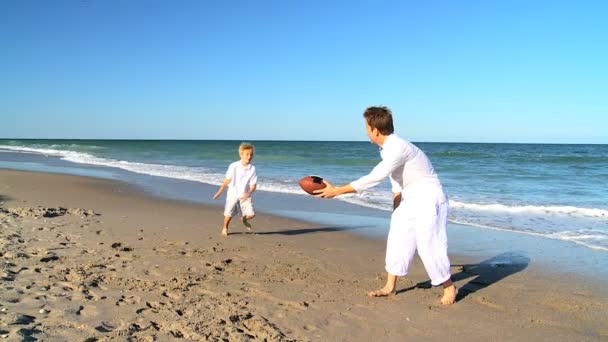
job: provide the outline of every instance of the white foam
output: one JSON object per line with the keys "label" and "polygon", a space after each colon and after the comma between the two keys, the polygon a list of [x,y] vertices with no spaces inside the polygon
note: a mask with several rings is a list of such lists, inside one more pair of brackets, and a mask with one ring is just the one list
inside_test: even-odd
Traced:
{"label": "white foam", "polygon": [[[0,149],[11,151],[20,152],[40,154],[46,155],[57,156],[62,156],[67,152],[71,152],[69,151],[65,151],[50,149],[33,148],[4,145],[0,145]],[[77,152],[72,152],[75,153]]]}
{"label": "white foam", "polygon": [[466,209],[478,211],[503,213],[520,214],[560,214],[565,215],[587,217],[604,218],[608,218],[608,210],[595,208],[584,208],[572,206],[536,206],[532,205],[512,206],[501,204],[485,204],[465,203],[453,200],[450,200],[450,207],[455,208]]}
{"label": "white foam", "polygon": [[121,160],[102,158],[86,153],[62,150],[35,148],[6,146],[0,145],[0,149],[5,149],[13,151],[43,154],[49,156],[55,156],[67,161],[83,164],[110,167],[114,167],[136,173],[186,180],[201,182],[214,185],[218,185],[222,183],[223,179],[223,174],[213,173],[204,168],[200,168],[158,164],[132,162]]}

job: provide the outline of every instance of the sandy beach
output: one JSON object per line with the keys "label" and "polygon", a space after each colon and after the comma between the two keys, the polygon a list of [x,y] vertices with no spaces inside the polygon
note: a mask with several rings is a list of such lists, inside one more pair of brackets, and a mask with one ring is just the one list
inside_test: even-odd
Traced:
{"label": "sandy beach", "polygon": [[421,263],[416,259],[409,277],[398,280],[398,294],[385,298],[367,298],[366,291],[382,287],[384,280],[384,243],[348,233],[349,222],[343,227],[326,227],[260,213],[254,222],[254,234],[248,234],[236,221],[228,238],[220,236],[221,208],[151,197],[128,183],[75,176],[0,170],[0,336],[6,341],[152,341],[177,340],[200,341],[400,341],[409,340],[530,341],[563,341],[608,340],[608,293],[599,283],[547,273],[526,266],[493,264],[463,256],[451,255],[453,279],[460,292],[456,305],[443,306],[439,303],[441,288],[431,288]]}

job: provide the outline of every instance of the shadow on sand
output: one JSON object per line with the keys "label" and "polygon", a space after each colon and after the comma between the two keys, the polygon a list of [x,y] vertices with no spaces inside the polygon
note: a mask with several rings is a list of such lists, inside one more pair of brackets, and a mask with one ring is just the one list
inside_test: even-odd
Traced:
{"label": "shadow on sand", "polygon": [[230,235],[246,234],[267,235],[296,235],[312,233],[325,233],[332,232],[349,231],[368,228],[374,228],[365,224],[361,226],[335,227],[303,228],[305,229],[288,229],[275,231],[271,231],[259,232],[254,230],[250,232],[238,232],[230,233]]}
{"label": "shadow on sand", "polygon": [[[530,260],[524,252],[506,252],[476,264],[451,265],[460,269],[458,273],[452,274],[452,281],[455,282],[461,281],[469,278],[473,278],[464,285],[459,288],[459,292],[455,301],[460,301],[469,295],[500,281],[509,276],[525,269],[528,265]],[[408,288],[402,289],[396,292],[398,294],[417,288],[431,288],[430,280],[422,282]]]}
{"label": "shadow on sand", "polygon": [[1,194],[0,195],[0,205],[3,202],[11,200],[11,198],[5,195]]}

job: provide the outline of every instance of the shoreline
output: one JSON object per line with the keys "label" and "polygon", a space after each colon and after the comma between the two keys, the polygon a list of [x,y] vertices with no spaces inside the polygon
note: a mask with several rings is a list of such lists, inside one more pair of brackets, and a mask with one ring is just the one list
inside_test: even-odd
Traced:
{"label": "shoreline", "polygon": [[[227,338],[231,340],[264,339],[281,341],[300,340],[367,340],[380,337],[388,342],[408,338],[466,338],[470,340],[504,339],[593,340],[608,338],[608,295],[599,282],[588,284],[585,280],[548,274],[529,267],[451,255],[454,282],[461,290],[457,304],[446,307],[438,304],[441,289],[429,287],[424,269],[417,257],[412,266],[412,274],[398,281],[398,295],[387,298],[366,298],[365,292],[382,286],[385,279],[383,267],[384,242],[347,233],[348,227],[323,226],[261,213],[254,222],[255,235],[243,234],[244,229],[234,223],[233,234],[226,238],[220,237],[221,210],[217,207],[153,197],[124,182],[76,176],[0,170],[0,207],[10,212],[2,217],[2,254],[6,261],[0,298],[0,330],[12,338],[26,334],[43,339],[52,337],[109,339],[129,336],[142,340],[183,337],[190,340]],[[53,209],[68,208],[67,212],[55,217],[45,217],[39,206]]]}
{"label": "shoreline", "polygon": [[[589,278],[593,281],[608,281],[608,252],[592,249],[574,242],[506,230],[482,228],[450,222],[448,228],[450,255],[459,255],[472,260],[494,260],[499,257],[501,264],[528,262],[528,267],[535,267],[545,273]],[[223,207],[223,198],[213,202],[210,197],[218,190],[216,186],[198,182],[135,173],[115,168],[75,163],[51,157],[36,154],[8,153],[0,153],[0,169],[5,168],[27,171],[48,172],[122,181],[134,186],[134,191],[139,191],[152,196],[198,204]],[[281,193],[257,190],[255,202],[256,211],[330,227],[348,227],[351,233],[373,239],[384,243],[388,232],[388,219],[390,212],[365,207],[337,200],[321,200],[310,196]]]}

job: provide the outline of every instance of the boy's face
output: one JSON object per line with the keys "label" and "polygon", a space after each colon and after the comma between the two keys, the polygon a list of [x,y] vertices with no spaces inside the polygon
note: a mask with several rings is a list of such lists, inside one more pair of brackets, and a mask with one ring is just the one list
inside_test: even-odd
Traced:
{"label": "boy's face", "polygon": [[249,165],[253,157],[253,150],[249,149],[244,149],[238,152],[242,163],[244,165]]}

